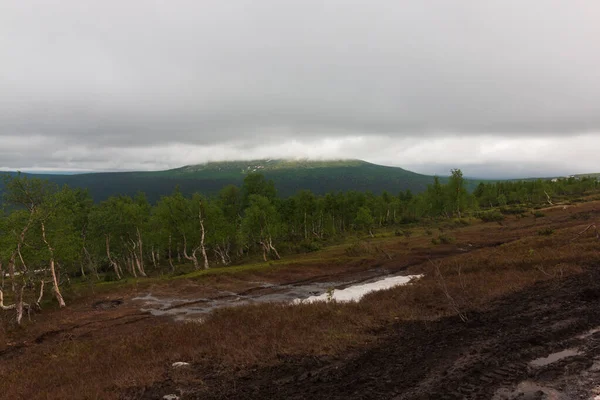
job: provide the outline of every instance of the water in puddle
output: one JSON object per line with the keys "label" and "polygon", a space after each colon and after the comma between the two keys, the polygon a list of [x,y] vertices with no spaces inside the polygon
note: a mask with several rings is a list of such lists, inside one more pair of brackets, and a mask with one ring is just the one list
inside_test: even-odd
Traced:
{"label": "water in puddle", "polygon": [[[386,289],[407,283],[420,276],[390,276],[369,282],[362,282],[354,285],[350,282],[316,282],[299,285],[260,285],[256,291],[248,291],[244,294],[238,294],[231,292],[222,292],[215,298],[182,299],[174,298],[159,298],[150,294],[132,299],[138,301],[144,301],[141,311],[146,311],[156,316],[173,316],[176,320],[193,319],[201,321],[205,315],[218,308],[231,307],[242,305],[278,302],[296,304],[306,302],[334,300],[339,301],[358,301],[366,294],[373,291]],[[268,289],[267,294],[261,289]]]}
{"label": "water in puddle", "polygon": [[575,348],[571,349],[566,349],[559,352],[553,353],[546,357],[539,358],[534,360],[530,362],[530,365],[537,367],[545,366],[561,360],[569,357],[576,356],[582,354]]}
{"label": "water in puddle", "polygon": [[408,276],[392,276],[376,281],[347,287],[347,288],[339,290],[334,290],[315,296],[311,296],[305,299],[296,299],[294,303],[309,303],[319,301],[325,301],[334,300],[339,302],[358,301],[366,294],[375,291],[382,290],[409,283],[413,279],[421,278],[421,275],[410,275]]}

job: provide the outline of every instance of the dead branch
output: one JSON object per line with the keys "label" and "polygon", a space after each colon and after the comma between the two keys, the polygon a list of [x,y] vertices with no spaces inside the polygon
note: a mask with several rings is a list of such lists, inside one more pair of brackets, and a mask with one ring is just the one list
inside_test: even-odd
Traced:
{"label": "dead branch", "polygon": [[548,193],[544,190],[544,192],[547,198],[547,202],[551,205],[555,205],[552,202],[550,197]]}
{"label": "dead branch", "polygon": [[571,238],[571,242],[576,240],[577,239],[586,232],[592,228],[594,229],[594,231],[596,239],[600,240],[600,234],[595,224],[591,224],[582,231],[576,235],[572,240]]}
{"label": "dead branch", "polygon": [[458,305],[454,299],[449,292],[444,278],[439,267],[439,264],[434,263],[430,258],[429,261],[434,267],[436,280],[438,284],[442,290],[449,304],[453,310],[457,313],[460,318],[462,322],[467,322],[468,318],[466,314],[461,311]]}

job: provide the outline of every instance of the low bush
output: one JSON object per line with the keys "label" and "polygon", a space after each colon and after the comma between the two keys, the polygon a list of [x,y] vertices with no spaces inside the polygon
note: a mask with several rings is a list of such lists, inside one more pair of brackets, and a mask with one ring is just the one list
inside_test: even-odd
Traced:
{"label": "low bush", "polygon": [[449,235],[440,235],[438,239],[439,239],[440,243],[445,244],[450,244],[455,242],[455,238]]}
{"label": "low bush", "polygon": [[490,211],[482,213],[479,216],[480,219],[485,222],[498,222],[504,220],[505,218],[504,214],[500,212],[495,210],[496,211]]}
{"label": "low bush", "polygon": [[374,250],[372,245],[365,241],[357,241],[344,250],[346,254],[351,257],[355,257],[367,255],[372,254]]}
{"label": "low bush", "polygon": [[322,249],[322,244],[316,241],[306,240],[299,243],[298,247],[300,251],[300,252],[307,253],[314,252]]}
{"label": "low bush", "polygon": [[436,238],[432,238],[431,240],[432,244],[436,245],[439,244],[450,244],[455,242],[455,238],[449,235],[445,234],[441,234]]}
{"label": "low bush", "polygon": [[514,206],[512,207],[501,207],[500,210],[501,213],[507,215],[513,215],[525,213],[527,209],[523,207]]}

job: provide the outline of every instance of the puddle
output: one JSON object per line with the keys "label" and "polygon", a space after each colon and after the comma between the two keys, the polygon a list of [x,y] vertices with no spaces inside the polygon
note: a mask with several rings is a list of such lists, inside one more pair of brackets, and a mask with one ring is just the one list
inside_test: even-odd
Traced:
{"label": "puddle", "polygon": [[305,299],[296,299],[294,303],[309,303],[319,301],[329,301],[334,300],[340,302],[358,301],[365,295],[374,291],[382,290],[409,283],[413,279],[418,279],[423,275],[409,275],[407,276],[392,276],[373,282],[350,286],[344,289],[338,290],[334,289],[319,295],[309,297]]}
{"label": "puddle", "polygon": [[369,292],[385,289],[404,284],[415,278],[419,278],[420,274],[410,276],[388,276],[384,278],[372,278],[368,281],[328,282],[315,282],[303,284],[276,285],[260,283],[257,287],[239,294],[222,291],[216,297],[210,298],[183,299],[179,298],[159,298],[149,294],[131,300],[144,302],[141,311],[148,312],[155,316],[171,316],[178,320],[191,320],[202,321],[205,315],[220,308],[254,304],[271,303],[285,303],[296,304],[305,302],[324,301],[331,299],[338,301],[357,301]]}
{"label": "puddle", "polygon": [[530,365],[536,367],[540,367],[548,365],[566,358],[576,356],[582,354],[575,348],[571,349],[566,349],[559,352],[553,353],[546,357],[539,358],[534,360],[530,362]]}

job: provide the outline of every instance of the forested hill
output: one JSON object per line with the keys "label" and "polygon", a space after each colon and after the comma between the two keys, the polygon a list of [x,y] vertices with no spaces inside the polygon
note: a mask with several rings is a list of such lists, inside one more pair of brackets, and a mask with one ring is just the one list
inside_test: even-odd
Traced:
{"label": "forested hill", "polygon": [[33,175],[56,183],[60,185],[66,184],[74,188],[87,188],[95,201],[101,201],[113,195],[133,195],[139,191],[145,192],[151,202],[155,202],[163,195],[171,194],[177,185],[185,195],[197,192],[207,195],[212,195],[228,184],[241,185],[245,176],[250,173],[257,172],[274,181],[279,196],[284,197],[290,196],[305,188],[316,194],[323,194],[334,191],[371,191],[376,194],[386,191],[394,194],[409,189],[416,193],[424,191],[433,180],[432,176],[422,175],[396,167],[388,167],[357,160],[320,161],[300,160],[255,160],[253,161],[213,162],[205,164],[192,165],[170,170],[150,172],[120,172],[90,173],[74,175]]}

